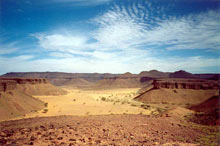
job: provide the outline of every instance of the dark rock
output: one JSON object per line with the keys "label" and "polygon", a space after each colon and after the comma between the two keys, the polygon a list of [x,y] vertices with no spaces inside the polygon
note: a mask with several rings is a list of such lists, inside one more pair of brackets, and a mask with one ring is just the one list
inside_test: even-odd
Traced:
{"label": "dark rock", "polygon": [[5,139],[0,139],[0,144],[4,144],[3,145],[7,143],[7,140]]}
{"label": "dark rock", "polygon": [[34,145],[34,143],[32,142],[30,142],[29,145]]}
{"label": "dark rock", "polygon": [[63,137],[59,137],[56,139],[61,140],[63,139]]}

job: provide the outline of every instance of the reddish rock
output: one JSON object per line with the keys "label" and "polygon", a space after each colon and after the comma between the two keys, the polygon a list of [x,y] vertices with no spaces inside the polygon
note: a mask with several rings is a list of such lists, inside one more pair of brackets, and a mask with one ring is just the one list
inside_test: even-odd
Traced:
{"label": "reddish rock", "polygon": [[206,90],[209,89],[218,89],[218,83],[215,81],[206,80],[196,79],[155,79],[153,82],[154,89],[166,88],[169,89],[193,89],[197,90],[202,89]]}

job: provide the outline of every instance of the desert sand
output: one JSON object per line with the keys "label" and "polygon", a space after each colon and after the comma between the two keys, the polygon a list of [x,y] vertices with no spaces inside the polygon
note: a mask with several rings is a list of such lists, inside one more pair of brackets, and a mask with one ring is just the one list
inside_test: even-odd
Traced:
{"label": "desert sand", "polygon": [[155,108],[147,109],[141,108],[142,103],[133,100],[134,97],[139,88],[118,89],[100,90],[85,90],[69,88],[70,89],[64,88],[68,93],[67,95],[51,96],[33,96],[36,98],[46,103],[46,107],[38,112],[26,114],[25,116],[18,117],[14,119],[37,117],[44,117],[51,116],[68,115],[83,116],[94,115],[100,115],[123,114],[142,114],[149,115],[157,109],[153,109]]}

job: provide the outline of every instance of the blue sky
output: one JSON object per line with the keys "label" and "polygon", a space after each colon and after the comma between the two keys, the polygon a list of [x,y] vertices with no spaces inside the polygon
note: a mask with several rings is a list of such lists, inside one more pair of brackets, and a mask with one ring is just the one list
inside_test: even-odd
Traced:
{"label": "blue sky", "polygon": [[144,70],[149,70],[156,69],[162,71],[174,71],[182,69],[194,73],[220,73],[220,0],[114,0],[12,0],[0,0],[0,75],[9,72],[52,71],[69,72],[76,72],[123,73],[128,71],[134,73],[138,73]]}

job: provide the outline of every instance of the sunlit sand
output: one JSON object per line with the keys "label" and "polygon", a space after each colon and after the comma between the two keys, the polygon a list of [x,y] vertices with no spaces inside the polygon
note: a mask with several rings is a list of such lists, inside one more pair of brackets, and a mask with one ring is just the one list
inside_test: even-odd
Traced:
{"label": "sunlit sand", "polygon": [[[147,115],[151,114],[152,110],[147,110],[140,107],[138,105],[142,104],[138,102],[133,100],[133,98],[136,94],[136,92],[140,89],[138,88],[132,88],[130,89],[122,89],[100,90],[91,90],[69,89],[64,89],[69,92],[68,93],[67,95],[55,96],[35,96],[35,98],[37,98],[45,102],[46,103],[46,107],[40,111],[36,112],[37,113],[32,113],[25,115],[25,119],[26,118],[37,117],[54,116],[65,115],[75,115],[80,116],[97,115],[120,114],[143,114]],[[17,119],[24,118],[24,117],[19,117],[15,119]]]}

